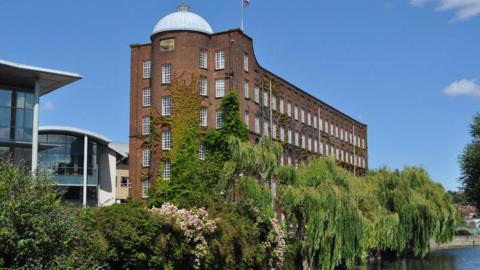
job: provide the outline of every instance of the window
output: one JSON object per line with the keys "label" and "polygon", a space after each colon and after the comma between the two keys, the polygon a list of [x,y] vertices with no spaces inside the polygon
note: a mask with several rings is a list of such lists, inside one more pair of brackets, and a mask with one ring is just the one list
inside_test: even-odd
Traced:
{"label": "window", "polygon": [[269,105],[269,95],[267,91],[264,91],[263,94],[263,103],[265,107],[268,107]]}
{"label": "window", "polygon": [[142,163],[143,167],[149,167],[150,165],[150,149],[143,149],[143,161]]}
{"label": "window", "polygon": [[287,104],[287,114],[290,118],[292,116],[291,111],[291,104],[289,101]]}
{"label": "window", "polygon": [[305,113],[303,109],[300,110],[301,123],[305,123]]}
{"label": "window", "polygon": [[285,130],[283,126],[281,127],[280,128],[280,139],[283,143],[285,140]]}
{"label": "window", "polygon": [[320,116],[319,121],[319,128],[322,132],[324,129],[323,125],[323,121]]}
{"label": "window", "polygon": [[276,102],[276,97],[277,96],[273,95],[271,97],[271,105],[273,110],[276,110],[277,109]]}
{"label": "window", "polygon": [[294,106],[294,119],[297,120],[298,120],[298,110],[297,106]]}
{"label": "window", "polygon": [[160,51],[170,51],[174,50],[175,44],[175,39],[165,39],[160,41]]}
{"label": "window", "polygon": [[244,122],[247,128],[249,128],[249,112],[245,111],[244,114]]}
{"label": "window", "polygon": [[170,64],[163,64],[162,67],[162,84],[167,84],[171,83],[172,71],[172,65]]}
{"label": "window", "polygon": [[121,178],[120,176],[120,187],[129,188],[130,186],[129,177],[122,176]]}
{"label": "window", "polygon": [[149,60],[147,60],[143,62],[143,79],[146,79],[151,78],[151,61]]}
{"label": "window", "polygon": [[272,138],[275,139],[276,139],[277,131],[277,127],[276,123],[272,123]]}
{"label": "window", "polygon": [[254,123],[255,125],[255,132],[258,134],[260,134],[260,121],[259,117],[255,117],[255,121],[254,119],[255,123]]}
{"label": "window", "polygon": [[208,94],[208,81],[207,77],[201,76],[199,80],[199,89],[200,95],[205,96],[209,95]]}
{"label": "window", "polygon": [[288,156],[287,159],[287,164],[290,165],[292,164],[292,160],[291,156]]}
{"label": "window", "polygon": [[215,55],[215,66],[216,70],[219,70],[224,69],[225,65],[225,54],[223,50],[219,51],[217,51]]}
{"label": "window", "polygon": [[324,154],[324,150],[323,152],[324,148],[323,150],[324,146],[323,142],[320,141],[319,147],[321,148],[319,150],[321,151],[319,151],[322,156]]}
{"label": "window", "polygon": [[327,134],[329,132],[329,128],[328,123],[326,120],[324,123],[325,124],[324,126],[324,130]]}
{"label": "window", "polygon": [[222,113],[221,111],[217,111],[216,114],[216,129],[220,129],[223,125],[223,118]]}
{"label": "window", "polygon": [[316,138],[314,141],[314,152],[317,153],[318,153],[318,141]]}
{"label": "window", "polygon": [[216,97],[224,97],[225,93],[225,80],[223,79],[216,79],[215,83]]}
{"label": "window", "polygon": [[144,89],[143,90],[143,106],[146,107],[151,106],[151,90],[150,88],[146,88]]}
{"label": "window", "polygon": [[208,67],[208,54],[207,50],[203,49],[200,49],[199,60],[199,67],[205,69],[209,68]]}
{"label": "window", "polygon": [[292,130],[290,129],[288,129],[287,138],[288,143],[291,144],[292,144]]}
{"label": "window", "polygon": [[150,117],[143,117],[142,122],[142,133],[143,135],[147,135],[150,134]]}
{"label": "window", "polygon": [[162,97],[162,115],[165,116],[170,116],[171,114],[171,100],[170,96],[166,96]]}
{"label": "window", "polygon": [[306,147],[306,140],[305,135],[302,134],[301,146],[304,150]]}
{"label": "window", "polygon": [[310,127],[312,125],[311,120],[312,120],[310,112],[307,112],[307,123]]}
{"label": "window", "polygon": [[203,127],[207,127],[207,123],[208,109],[204,107],[203,106],[200,110],[200,126]]}
{"label": "window", "polygon": [[296,132],[294,133],[295,141],[295,146],[297,146],[298,148],[299,144],[299,136],[298,132]]}
{"label": "window", "polygon": [[146,180],[142,182],[142,198],[148,198],[148,196],[149,182],[150,181]]}
{"label": "window", "polygon": [[335,126],[335,135],[338,139],[339,135],[339,131],[338,126]]}
{"label": "window", "polygon": [[170,150],[171,148],[171,132],[169,131],[163,131],[162,134],[162,149],[165,150]]}
{"label": "window", "polygon": [[248,54],[244,53],[243,61],[244,67],[244,71],[248,72],[249,68],[249,59]]}
{"label": "window", "polygon": [[362,148],[365,148],[365,140],[366,139],[362,138]]}
{"label": "window", "polygon": [[332,122],[330,125],[330,133],[333,137],[334,133],[334,125]]}
{"label": "window", "polygon": [[265,119],[263,121],[263,135],[268,136],[270,137],[269,126],[268,121],[269,120]]}
{"label": "window", "polygon": [[312,141],[311,137],[308,137],[307,142],[307,147],[308,151],[312,151]]}
{"label": "window", "polygon": [[244,82],[243,89],[243,93],[245,98],[249,98],[249,84],[248,80],[245,80]]}
{"label": "window", "polygon": [[169,180],[171,176],[171,165],[170,161],[164,161],[163,164],[162,174],[162,178],[165,180]]}
{"label": "window", "polygon": [[199,148],[199,158],[200,160],[204,160],[206,159],[205,152],[205,145],[202,143],[200,143]]}
{"label": "window", "polygon": [[261,101],[259,101],[260,99],[260,91],[258,86],[255,86],[254,89],[254,101],[258,103]]}
{"label": "window", "polygon": [[280,113],[282,113],[283,115],[284,111],[284,100],[282,99],[280,99],[279,103],[279,107]]}
{"label": "window", "polygon": [[313,119],[313,126],[316,130],[317,128],[318,120],[317,116],[314,116]]}

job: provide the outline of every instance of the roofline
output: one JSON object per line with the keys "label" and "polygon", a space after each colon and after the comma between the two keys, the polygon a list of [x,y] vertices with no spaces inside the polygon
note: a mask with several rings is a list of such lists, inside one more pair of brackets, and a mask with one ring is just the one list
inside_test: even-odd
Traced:
{"label": "roofline", "polygon": [[70,77],[80,79],[84,78],[80,75],[75,73],[57,70],[53,69],[43,68],[35,66],[20,64],[0,59],[0,64],[6,65],[15,68],[25,70],[40,72]]}
{"label": "roofline", "polygon": [[[294,87],[298,91],[308,96],[318,102],[326,106],[340,114],[359,124],[365,126],[363,127],[368,127],[368,125],[352,117],[329,104],[316,97],[294,84],[286,80],[280,76],[272,72],[266,68],[261,65],[257,58],[255,54],[255,49],[253,45],[253,39],[242,30],[239,28],[235,28],[227,30],[210,34],[202,32],[195,31],[189,30],[174,30],[156,33],[151,35],[151,40],[153,40],[154,36],[171,32],[192,32],[206,35],[211,36],[220,35],[235,32],[237,32],[241,34],[252,41],[253,54],[255,61],[260,68],[264,71],[270,74],[280,80]],[[134,47],[147,46],[152,44],[150,43],[145,43],[143,44],[131,44],[130,47]]]}
{"label": "roofline", "polygon": [[42,126],[40,127],[39,128],[39,132],[54,132],[69,133],[79,135],[87,136],[101,141],[108,145],[108,144],[112,142],[113,141],[109,138],[98,133],[83,129],[74,127],[64,126]]}

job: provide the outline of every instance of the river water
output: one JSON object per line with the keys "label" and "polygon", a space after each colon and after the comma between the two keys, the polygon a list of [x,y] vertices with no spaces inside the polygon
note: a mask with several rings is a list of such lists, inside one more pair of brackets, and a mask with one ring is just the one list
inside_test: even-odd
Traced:
{"label": "river water", "polygon": [[361,267],[361,269],[372,270],[480,270],[480,248],[459,248],[457,249],[453,249],[437,250],[432,252],[423,259],[406,258],[388,262],[381,262],[371,263],[365,267]]}

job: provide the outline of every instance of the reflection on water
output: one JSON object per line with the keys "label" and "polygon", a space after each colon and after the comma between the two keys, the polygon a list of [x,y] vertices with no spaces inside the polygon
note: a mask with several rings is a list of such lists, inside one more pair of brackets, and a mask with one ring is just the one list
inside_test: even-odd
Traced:
{"label": "reflection on water", "polygon": [[480,270],[480,248],[463,248],[459,249],[439,250],[430,253],[425,259],[419,259],[409,258],[386,262],[372,262],[365,266],[359,268],[363,270],[441,270]]}

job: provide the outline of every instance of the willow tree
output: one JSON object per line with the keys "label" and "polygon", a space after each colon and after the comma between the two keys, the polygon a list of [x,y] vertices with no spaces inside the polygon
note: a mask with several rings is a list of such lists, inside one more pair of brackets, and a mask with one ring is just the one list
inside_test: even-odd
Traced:
{"label": "willow tree", "polygon": [[477,209],[480,209],[480,112],[474,118],[470,128],[470,133],[472,137],[472,141],[466,146],[460,158],[461,172],[460,182],[468,200],[474,203],[477,207]]}
{"label": "willow tree", "polygon": [[365,238],[366,224],[352,194],[351,184],[354,180],[350,173],[338,167],[333,159],[329,158],[312,159],[308,165],[304,164],[299,167],[297,173],[287,169],[279,171],[278,178],[280,183],[279,192],[279,204],[286,219],[287,227],[295,229],[295,239],[300,242],[300,247],[303,258],[310,266],[319,269],[333,269],[340,265],[352,267],[361,254],[365,254],[366,245],[362,242]]}

